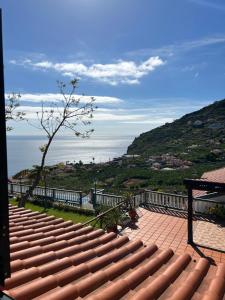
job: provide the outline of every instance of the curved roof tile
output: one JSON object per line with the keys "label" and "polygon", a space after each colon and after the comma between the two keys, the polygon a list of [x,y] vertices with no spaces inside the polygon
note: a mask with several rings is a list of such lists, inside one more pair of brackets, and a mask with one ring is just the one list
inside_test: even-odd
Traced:
{"label": "curved roof tile", "polygon": [[31,211],[10,206],[10,238],[11,264],[12,276],[6,280],[4,292],[16,300],[71,300],[75,299],[98,300],[113,300],[120,299],[143,300],[158,299],[183,300],[187,299],[222,300],[225,292],[225,265],[221,263],[217,266],[212,266],[207,260],[202,258],[196,263],[189,254],[185,253],[179,256],[170,249],[161,251],[156,245],[145,246],[140,240],[131,241],[125,236],[117,236],[113,233],[106,233],[100,229],[95,230],[90,226],[85,227],[81,224],[74,224],[70,221],[66,221]]}

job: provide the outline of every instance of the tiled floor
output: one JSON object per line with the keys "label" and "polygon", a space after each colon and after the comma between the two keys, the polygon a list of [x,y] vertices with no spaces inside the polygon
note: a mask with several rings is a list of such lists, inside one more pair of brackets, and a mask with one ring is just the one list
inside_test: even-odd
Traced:
{"label": "tiled floor", "polygon": [[215,223],[203,221],[204,220],[199,220],[195,222],[197,223],[196,224],[194,232],[194,241],[199,244],[204,245],[224,251],[225,251],[225,228],[223,225]]}
{"label": "tiled floor", "polygon": [[[162,249],[166,249],[170,248],[174,250],[177,254],[181,254],[185,252],[191,254],[194,258],[198,258],[201,256],[205,257],[209,257],[210,261],[216,264],[220,262],[225,262],[225,254],[218,251],[214,251],[206,248],[200,247],[193,247],[187,244],[187,221],[185,217],[181,215],[179,216],[172,215],[160,212],[151,211],[141,208],[137,211],[140,217],[134,228],[126,228],[123,232],[124,235],[128,235],[132,239],[141,239],[145,244],[149,245],[154,243]],[[197,223],[200,221],[194,221],[194,232],[201,223]],[[207,230],[201,233],[207,240]],[[201,236],[200,227],[198,228],[199,233],[198,236]],[[208,245],[214,247],[215,249],[215,245]],[[225,230],[224,235],[225,237]]]}

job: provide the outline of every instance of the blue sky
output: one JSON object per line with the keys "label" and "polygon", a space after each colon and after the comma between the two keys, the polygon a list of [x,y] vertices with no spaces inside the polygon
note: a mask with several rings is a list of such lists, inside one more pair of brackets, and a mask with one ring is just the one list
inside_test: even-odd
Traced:
{"label": "blue sky", "polygon": [[[80,79],[78,94],[84,94],[88,96],[95,96],[98,109],[95,115],[94,126],[97,134],[127,134],[136,135],[202,107],[214,101],[225,98],[225,3],[221,0],[107,0],[40,0],[36,1],[24,0],[0,1],[3,12],[5,72],[5,93],[18,92],[22,95],[21,109],[25,110],[29,118],[34,118],[34,112],[39,109],[41,101],[53,100],[58,97],[57,80],[67,81],[75,77]],[[17,123],[12,134],[36,134],[37,131],[23,123]]]}

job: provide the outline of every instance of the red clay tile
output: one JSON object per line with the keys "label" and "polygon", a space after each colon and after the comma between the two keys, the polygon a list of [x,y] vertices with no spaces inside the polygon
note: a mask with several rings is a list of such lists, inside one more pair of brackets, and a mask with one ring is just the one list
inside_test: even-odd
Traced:
{"label": "red clay tile", "polygon": [[[196,300],[222,300],[225,292],[225,265],[220,263],[216,266],[211,266],[208,260],[199,257],[192,247],[186,244],[186,220],[151,212],[140,227],[139,232],[132,233],[134,240],[130,241],[126,235],[117,237],[115,233],[104,233],[102,229],[95,230],[91,227],[84,227],[80,224],[74,224],[70,221],[64,222],[63,220],[10,206],[11,258],[12,277],[5,281],[5,292],[16,300],[60,300],[87,299],[91,300],[142,299],[157,299],[184,300],[192,298]],[[225,255],[217,252],[200,248],[205,255],[209,255],[216,260],[225,262]],[[137,238],[141,237],[150,244],[146,246]],[[164,250],[160,250],[154,243],[161,245]],[[177,253],[173,252],[169,247],[173,248]],[[194,260],[189,256],[193,255]]]}

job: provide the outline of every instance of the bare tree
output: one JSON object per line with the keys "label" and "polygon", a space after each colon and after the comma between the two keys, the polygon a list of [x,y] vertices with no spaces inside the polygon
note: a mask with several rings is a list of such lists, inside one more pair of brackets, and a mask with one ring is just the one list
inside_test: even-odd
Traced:
{"label": "bare tree", "polygon": [[95,98],[90,97],[89,101],[82,102],[82,97],[77,98],[74,94],[78,84],[78,80],[74,79],[67,85],[63,82],[58,82],[58,87],[60,92],[62,96],[62,100],[53,102],[49,107],[45,107],[42,101],[42,108],[40,112],[37,112],[38,125],[33,125],[46,133],[47,143],[41,146],[40,149],[42,156],[40,166],[37,170],[37,172],[32,184],[29,189],[25,194],[19,201],[19,207],[24,206],[29,196],[32,196],[32,192],[38,184],[42,176],[44,170],[46,157],[51,144],[55,137],[61,129],[71,130],[75,135],[77,137],[87,138],[95,130],[91,129],[84,129],[91,124],[91,119],[93,116],[93,112],[95,109],[94,102]]}
{"label": "bare tree", "polygon": [[[20,104],[19,103],[20,98],[21,98],[20,94],[13,93],[6,96],[6,102],[5,113],[6,121],[14,120],[15,121],[19,121],[24,120],[25,114],[26,113],[17,110]],[[7,131],[9,131],[13,129],[11,126],[7,126]]]}

